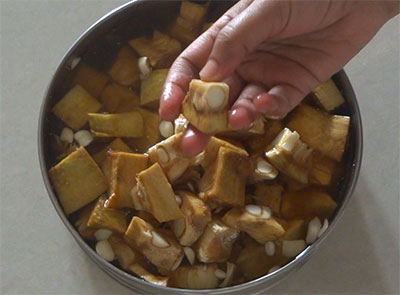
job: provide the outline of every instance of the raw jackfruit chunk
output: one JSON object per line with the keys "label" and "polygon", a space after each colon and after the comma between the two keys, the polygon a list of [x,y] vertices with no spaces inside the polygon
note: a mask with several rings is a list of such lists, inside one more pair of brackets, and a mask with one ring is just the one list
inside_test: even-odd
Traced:
{"label": "raw jackfruit chunk", "polygon": [[159,142],[160,138],[161,138],[158,126],[159,126],[161,120],[158,114],[141,108],[137,108],[136,110],[142,115],[144,124],[144,135],[139,138],[131,138],[127,141],[131,148],[136,152],[146,152],[148,148]]}
{"label": "raw jackfruit chunk", "polygon": [[120,209],[121,208],[134,208],[132,198],[130,193],[133,187],[136,186],[136,175],[147,168],[148,164],[148,156],[141,154],[118,152],[111,152],[109,156],[111,160],[111,176],[110,195],[107,207]]}
{"label": "raw jackfruit chunk", "polygon": [[281,213],[284,218],[295,219],[310,219],[317,216],[322,220],[329,217],[333,212],[337,206],[336,202],[325,192],[321,190],[313,188],[309,188],[301,191],[291,193],[291,192],[285,193],[282,197],[282,202]]}
{"label": "raw jackfruit chunk", "polygon": [[94,155],[93,154],[93,158],[99,166],[100,165],[101,165],[106,158],[108,152],[111,151],[131,152],[133,151],[128,147],[124,141],[119,138],[116,138],[103,149]]}
{"label": "raw jackfruit chunk", "polygon": [[140,85],[140,72],[138,66],[138,60],[132,49],[127,46],[123,46],[120,50],[117,57],[112,66],[109,70],[108,73],[113,80],[120,84],[124,86],[128,86],[137,87]]}
{"label": "raw jackfruit chunk", "polygon": [[159,269],[169,271],[176,269],[182,260],[184,255],[182,248],[172,236],[160,230],[156,231],[153,226],[136,216],[134,215],[125,234],[125,239],[128,243],[142,254],[153,264]]}
{"label": "raw jackfruit chunk", "polygon": [[137,210],[144,210],[149,212],[160,222],[164,222],[182,218],[184,217],[176,201],[174,192],[159,164],[157,163],[137,174],[137,190],[132,190],[132,197],[134,205]]}
{"label": "raw jackfruit chunk", "polygon": [[316,87],[312,92],[315,99],[327,112],[329,112],[344,104],[345,101],[341,93],[337,87],[332,79],[330,79]]}
{"label": "raw jackfruit chunk", "polygon": [[84,148],[80,147],[65,158],[55,166],[49,170],[49,176],[56,191],[60,202],[66,214],[69,214],[79,209],[93,201],[95,199],[107,189],[107,183],[105,178],[100,169]]}
{"label": "raw jackfruit chunk", "polygon": [[239,235],[239,230],[230,227],[215,218],[214,220],[208,223],[203,233],[195,245],[195,250],[197,258],[202,262],[207,263],[220,262],[224,262],[228,260],[231,254],[232,248],[234,243]]}
{"label": "raw jackfruit chunk", "polygon": [[169,278],[167,277],[157,276],[149,272],[139,264],[132,264],[129,268],[129,270],[138,276],[146,281],[150,282],[154,284],[163,286],[167,286]]}
{"label": "raw jackfruit chunk", "polygon": [[215,163],[207,168],[201,180],[200,184],[201,198],[208,202],[230,206],[243,206],[245,201],[245,189],[246,179],[248,175],[247,158],[243,154],[229,148],[221,147],[218,152],[218,155]]}
{"label": "raw jackfruit chunk", "polygon": [[125,233],[127,228],[126,217],[123,211],[109,208],[105,207],[107,199],[105,196],[101,196],[97,202],[94,208],[88,221],[88,227],[100,229],[103,228],[108,229],[116,233]]}
{"label": "raw jackfruit chunk", "polygon": [[120,113],[129,112],[140,105],[140,99],[138,95],[133,91],[126,87],[120,85],[116,83],[109,83],[101,94],[101,98],[103,102],[103,106],[105,111],[113,113]]}
{"label": "raw jackfruit chunk", "polygon": [[130,40],[129,44],[137,53],[141,57],[145,56],[149,58],[151,66],[158,69],[163,68],[167,68],[171,66],[173,62],[180,53],[182,48],[180,42],[158,31],[154,31],[152,39],[145,36],[138,37]]}
{"label": "raw jackfruit chunk", "polygon": [[74,224],[78,231],[81,236],[82,237],[87,240],[92,240],[95,238],[94,234],[96,230],[96,229],[88,227],[87,223],[94,208],[95,204],[96,203],[90,203],[78,211],[78,217]]}
{"label": "raw jackfruit chunk", "polygon": [[182,152],[180,148],[180,144],[183,134],[179,133],[168,138],[158,143],[154,146],[149,149],[148,152],[151,163],[159,163],[170,182],[173,182],[183,175],[191,163],[191,159],[185,156]]}
{"label": "raw jackfruit chunk", "polygon": [[302,142],[298,133],[285,128],[275,139],[272,143],[270,148],[268,147],[265,154],[269,162],[279,170],[279,171],[293,179],[307,185],[309,176],[309,171],[311,167],[312,149],[308,148],[307,145]]}
{"label": "raw jackfruit chunk", "polygon": [[124,270],[128,270],[130,265],[137,264],[145,264],[145,257],[137,251],[129,246],[123,238],[119,235],[114,234],[109,237],[108,241],[110,244],[119,263]]}
{"label": "raw jackfruit chunk", "polygon": [[94,69],[85,63],[80,63],[79,67],[76,73],[74,78],[73,85],[79,84],[89,93],[94,97],[98,98],[105,87],[109,79],[107,75]]}
{"label": "raw jackfruit chunk", "polygon": [[135,111],[133,112],[114,114],[105,114],[89,113],[89,122],[92,134],[96,137],[140,137],[144,135],[143,119],[139,112]]}
{"label": "raw jackfruit chunk", "polygon": [[313,152],[312,166],[310,172],[310,183],[318,185],[328,186],[331,184],[333,176],[335,172],[337,164],[334,160],[323,155],[317,151]]}
{"label": "raw jackfruit chunk", "polygon": [[178,194],[182,201],[181,207],[180,208],[185,218],[175,220],[172,222],[171,227],[175,235],[178,239],[181,245],[186,246],[190,246],[197,241],[202,234],[205,227],[211,220],[211,214],[209,209],[207,205],[200,199],[194,194],[189,192],[184,191],[180,191]]}
{"label": "raw jackfruit chunk", "polygon": [[299,133],[302,141],[306,143],[308,146],[337,161],[341,160],[344,152],[347,139],[350,121],[350,117],[338,115],[330,115],[310,106],[301,103],[295,110],[288,124],[288,128]]}
{"label": "raw jackfruit chunk", "polygon": [[266,120],[264,124],[264,133],[260,135],[254,135],[245,140],[245,144],[250,153],[257,153],[263,151],[276,137],[282,131],[283,127],[282,121],[278,120]]}
{"label": "raw jackfruit chunk", "polygon": [[227,212],[223,217],[222,221],[229,226],[237,229],[247,233],[258,242],[263,244],[269,241],[273,241],[279,238],[284,235],[285,231],[281,224],[276,220],[272,216],[271,210],[267,207],[255,205],[248,205],[243,208],[234,208]]}
{"label": "raw jackfruit chunk", "polygon": [[220,82],[204,82],[200,80],[193,79],[190,83],[188,92],[182,104],[182,113],[192,125],[204,133],[215,133],[228,127],[228,107],[229,87],[226,83]]}
{"label": "raw jackfruit chunk", "polygon": [[66,123],[70,127],[75,130],[78,130],[85,125],[88,120],[88,113],[93,112],[97,112],[101,108],[101,104],[93,97],[80,85],[77,85],[69,91],[53,108],[52,110],[55,115]]}
{"label": "raw jackfruit chunk", "polygon": [[285,233],[282,238],[282,240],[304,240],[306,236],[307,230],[307,225],[305,221],[301,219],[295,219],[291,220],[280,220],[280,222],[284,228],[285,229]]}
{"label": "raw jackfruit chunk", "polygon": [[158,70],[153,70],[146,78],[142,80],[141,84],[140,95],[140,105],[145,106],[152,108],[158,108],[159,102],[161,95],[162,89],[168,73],[169,69],[160,69]]}
{"label": "raw jackfruit chunk", "polygon": [[170,286],[172,287],[190,289],[212,289],[217,287],[219,282],[216,276],[215,272],[217,269],[217,264],[198,264],[200,265],[187,266],[183,266],[179,267],[176,271],[172,272],[170,276]]}
{"label": "raw jackfruit chunk", "polygon": [[254,198],[257,205],[269,207],[273,213],[278,214],[280,213],[282,194],[284,190],[283,186],[278,183],[269,184],[263,183],[259,183],[255,185]]}

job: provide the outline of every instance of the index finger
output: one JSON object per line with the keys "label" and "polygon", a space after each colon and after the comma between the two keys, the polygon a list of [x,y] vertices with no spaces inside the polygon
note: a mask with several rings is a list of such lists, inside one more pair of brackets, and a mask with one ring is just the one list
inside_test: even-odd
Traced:
{"label": "index finger", "polygon": [[192,79],[199,77],[199,72],[206,63],[211,52],[217,35],[219,31],[252,2],[252,0],[246,0],[239,2],[225,13],[219,20],[198,38],[181,53],[170,68],[168,75],[161,94],[159,113],[162,119],[170,121],[176,119],[179,115],[182,102],[188,90],[189,84]]}

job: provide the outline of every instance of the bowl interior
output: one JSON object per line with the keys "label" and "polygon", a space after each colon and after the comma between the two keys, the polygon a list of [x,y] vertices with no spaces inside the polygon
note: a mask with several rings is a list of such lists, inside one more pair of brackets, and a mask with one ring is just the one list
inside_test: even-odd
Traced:
{"label": "bowl interior", "polygon": [[[93,259],[97,263],[108,273],[127,286],[138,289],[128,282],[148,284],[124,272],[112,265],[101,261],[94,252],[79,235],[63,211],[52,187],[47,173],[48,169],[56,163],[50,147],[50,136],[54,133],[59,134],[63,126],[51,113],[51,109],[57,102],[70,88],[75,71],[70,69],[71,62],[76,58],[80,58],[90,65],[101,71],[106,70],[115,57],[122,43],[137,35],[150,32],[155,28],[163,28],[167,21],[172,19],[171,15],[178,14],[180,1],[132,1],[109,13],[101,19],[84,33],[68,51],[58,67],[45,95],[39,119],[39,135],[38,139],[40,163],[45,184],[51,199],[59,215],[80,245]],[[302,265],[313,251],[329,232],[336,223],[349,199],[356,183],[361,163],[362,145],[362,130],[360,114],[354,92],[345,73],[341,71],[334,76],[334,80],[342,92],[346,100],[346,106],[338,110],[337,113],[351,116],[350,134],[346,156],[346,166],[343,180],[340,185],[338,193],[334,196],[338,206],[330,221],[331,226],[321,239],[307,248],[304,252],[278,272],[238,286],[228,288],[233,292],[235,289],[240,290],[251,284],[258,285],[267,280],[280,280],[277,274],[282,271],[282,276],[297,265]],[[209,20],[214,20],[234,3],[222,0],[211,4]],[[174,289],[192,294],[192,290]],[[216,294],[222,292],[222,289],[217,292],[213,289],[212,293]],[[207,293],[207,291],[196,291],[196,293]],[[160,288],[160,290],[170,289],[174,288]]]}

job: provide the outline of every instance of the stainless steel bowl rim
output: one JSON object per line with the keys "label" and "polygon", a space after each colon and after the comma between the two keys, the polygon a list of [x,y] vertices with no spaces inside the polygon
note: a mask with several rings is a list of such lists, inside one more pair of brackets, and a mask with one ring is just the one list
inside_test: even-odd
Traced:
{"label": "stainless steel bowl rim", "polygon": [[[49,96],[56,78],[67,62],[73,57],[73,53],[80,43],[90,35],[93,31],[111,18],[117,15],[122,11],[139,3],[148,2],[145,0],[133,0],[111,11],[98,20],[83,33],[72,45],[61,60],[46,90],[40,111],[38,126],[38,152],[41,171],[45,186],[51,201],[59,216],[78,244],[101,269],[125,286],[136,291],[147,292],[149,291],[141,289],[140,286],[147,287],[153,290],[157,289],[160,292],[188,294],[225,294],[230,293],[247,294],[246,290],[265,284],[281,275],[280,279],[269,285],[264,288],[269,288],[278,283],[285,278],[296,268],[304,264],[319,247],[333,229],[343,214],[345,208],[350,199],[356,185],[362,161],[363,141],[361,117],[359,107],[353,90],[346,74],[342,69],[338,74],[344,81],[354,101],[352,101],[356,116],[352,116],[352,122],[356,121],[358,128],[354,141],[356,145],[355,150],[355,164],[352,181],[347,188],[344,199],[339,209],[325,232],[317,241],[310,245],[300,254],[296,258],[273,273],[261,277],[251,281],[234,286],[216,289],[206,289],[200,290],[184,289],[158,286],[140,279],[103,260],[82,238],[68,219],[59,203],[48,176],[43,146],[47,134],[44,134],[45,112],[49,100]],[[136,282],[135,287],[128,282]]]}

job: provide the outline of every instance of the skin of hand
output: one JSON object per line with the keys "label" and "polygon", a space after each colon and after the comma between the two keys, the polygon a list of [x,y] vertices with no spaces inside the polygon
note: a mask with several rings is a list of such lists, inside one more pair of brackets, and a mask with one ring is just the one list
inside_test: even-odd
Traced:
{"label": "skin of hand", "polygon": [[[192,79],[199,78],[205,81],[225,81],[230,87],[230,103],[229,122],[234,129],[248,129],[255,118],[261,115],[272,118],[282,118],[300,102],[315,87],[328,79],[339,70],[366,45],[384,24],[399,12],[398,2],[384,1],[358,1],[348,0],[342,1],[332,0],[328,1],[310,0],[305,1],[257,0],[241,0],[230,9],[205,32],[183,51],[171,67],[162,92],[159,112],[162,119],[171,121],[178,117],[182,102]],[[210,138],[191,126],[185,132],[181,145],[183,152],[190,156],[201,153]]]}

